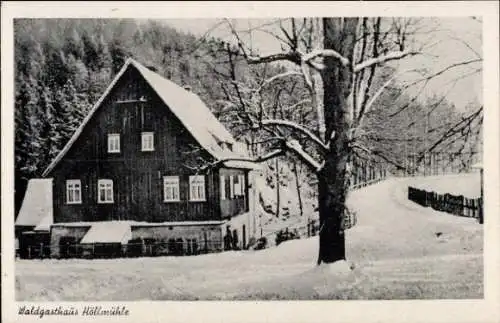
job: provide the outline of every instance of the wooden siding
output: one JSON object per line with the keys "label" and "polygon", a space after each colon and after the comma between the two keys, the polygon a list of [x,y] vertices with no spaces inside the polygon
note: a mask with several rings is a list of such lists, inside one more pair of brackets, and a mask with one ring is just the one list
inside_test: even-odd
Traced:
{"label": "wooden siding", "polygon": [[[192,220],[193,221],[221,219],[218,184],[218,172],[209,173],[205,178],[206,202],[189,202],[189,176],[194,172],[182,164],[189,162],[189,158],[181,152],[181,148],[192,147],[201,148],[189,133],[132,66],[126,72],[66,155],[47,177],[53,177],[54,215],[54,222],[88,221],[111,220],[116,219],[155,222]],[[173,175],[180,177],[180,202],[163,202],[163,176]],[[98,179],[113,179],[114,204],[97,204],[98,187],[97,183]],[[82,186],[82,203],[67,205],[66,200],[66,182],[70,179],[80,179]],[[120,153],[107,153],[107,135],[111,133],[120,133]],[[141,133],[143,132],[154,132],[154,151],[141,152]],[[197,155],[209,161],[211,156],[200,148]],[[147,99],[146,103],[131,102],[142,97]]]}

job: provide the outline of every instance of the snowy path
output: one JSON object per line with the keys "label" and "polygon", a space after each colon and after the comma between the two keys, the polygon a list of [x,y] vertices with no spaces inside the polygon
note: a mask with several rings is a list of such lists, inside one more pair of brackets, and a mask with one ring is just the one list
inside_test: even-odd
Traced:
{"label": "snowy path", "polygon": [[[419,206],[407,199],[407,188],[409,183],[421,182],[426,180],[418,177],[418,179],[391,179],[385,182],[352,193],[348,204],[358,212],[358,222],[356,226],[347,232],[347,241],[353,243],[348,252],[354,260],[362,260],[407,257],[418,257],[432,255],[461,254],[474,250],[482,252],[482,232],[481,227],[475,219],[458,217]],[[481,239],[476,239],[480,234]],[[441,233],[439,237],[435,235]]]}
{"label": "snowy path", "polygon": [[420,207],[406,199],[408,183],[419,179],[393,179],[353,192],[349,198],[349,204],[358,212],[358,224],[346,233],[348,261],[354,263],[355,271],[346,269],[347,265],[315,267],[318,243],[317,237],[287,242],[277,247],[259,251],[244,251],[189,257],[168,257],[112,260],[70,260],[18,261],[16,265],[18,300],[110,300],[225,299],[338,299],[431,298],[476,298],[482,296],[482,227],[474,219],[462,218]]}

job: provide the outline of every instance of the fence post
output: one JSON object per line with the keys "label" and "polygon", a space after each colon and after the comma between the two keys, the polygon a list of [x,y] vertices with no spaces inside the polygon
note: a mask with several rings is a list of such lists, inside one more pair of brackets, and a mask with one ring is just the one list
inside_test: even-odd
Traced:
{"label": "fence post", "polygon": [[482,197],[476,201],[479,203],[477,203],[479,214],[478,219],[480,224],[482,224],[484,223],[483,206],[483,201]]}

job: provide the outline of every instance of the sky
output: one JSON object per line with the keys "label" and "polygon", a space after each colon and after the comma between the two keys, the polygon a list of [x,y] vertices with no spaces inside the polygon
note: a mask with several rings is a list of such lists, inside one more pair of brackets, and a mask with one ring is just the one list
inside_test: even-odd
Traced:
{"label": "sky", "polygon": [[[431,29],[437,29],[437,31],[424,35],[419,35],[416,40],[420,43],[433,44],[432,48],[425,51],[426,55],[410,58],[398,63],[398,70],[404,70],[423,67],[431,71],[438,71],[452,64],[474,59],[479,55],[482,57],[482,23],[470,17],[437,17],[426,20],[424,28]],[[476,63],[467,66],[455,68],[430,82],[422,96],[429,96],[433,94],[446,94],[447,99],[455,104],[457,108],[462,109],[471,101],[477,101],[482,103],[482,73],[473,73],[481,67],[483,63]],[[262,54],[269,54],[281,51],[280,43],[272,36],[265,32],[254,30],[248,34],[248,29],[263,25],[265,30],[281,33],[275,19],[232,19],[235,28],[241,31],[245,42],[250,42]],[[220,19],[167,19],[165,23],[179,30],[189,32],[198,36],[208,34],[230,41],[235,41],[227,24]],[[404,80],[408,81],[417,75],[405,75]],[[415,87],[408,91],[415,92],[419,89]]]}

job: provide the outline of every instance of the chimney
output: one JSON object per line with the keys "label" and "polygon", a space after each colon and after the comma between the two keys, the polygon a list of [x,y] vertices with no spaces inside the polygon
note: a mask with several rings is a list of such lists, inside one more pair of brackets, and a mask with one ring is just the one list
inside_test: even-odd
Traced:
{"label": "chimney", "polygon": [[155,66],[151,65],[148,65],[147,68],[152,71],[154,72],[158,72],[158,70]]}

